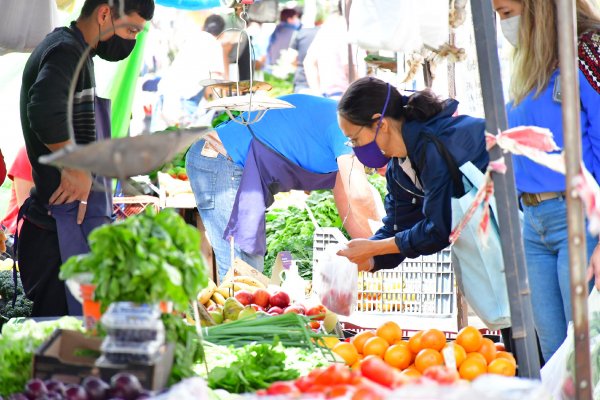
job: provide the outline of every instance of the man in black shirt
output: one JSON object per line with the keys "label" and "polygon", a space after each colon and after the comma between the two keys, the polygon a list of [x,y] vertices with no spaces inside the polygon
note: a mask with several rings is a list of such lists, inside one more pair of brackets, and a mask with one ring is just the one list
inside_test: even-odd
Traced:
{"label": "man in black shirt", "polygon": [[[67,126],[72,123],[76,143],[82,145],[110,137],[110,114],[108,101],[95,97],[95,77],[92,57],[96,55],[108,61],[119,61],[129,56],[136,43],[135,38],[154,14],[154,0],[86,0],[79,18],[68,27],[58,28],[48,35],[33,51],[24,69],[20,100],[21,122],[28,155],[31,162],[35,187],[32,191],[30,199],[22,208],[23,223],[18,240],[18,258],[22,281],[28,297],[34,302],[33,316],[81,315],[81,306],[70,294],[58,277],[60,265],[71,256],[89,251],[86,240],[90,230],[109,221],[112,213],[112,196],[110,184],[106,179],[93,176],[84,171],[67,168],[60,169],[39,163],[38,158],[73,144]],[[72,121],[67,121],[67,105],[70,85],[74,78],[75,84]],[[74,76],[77,65],[88,47],[92,48],[80,73]]]}

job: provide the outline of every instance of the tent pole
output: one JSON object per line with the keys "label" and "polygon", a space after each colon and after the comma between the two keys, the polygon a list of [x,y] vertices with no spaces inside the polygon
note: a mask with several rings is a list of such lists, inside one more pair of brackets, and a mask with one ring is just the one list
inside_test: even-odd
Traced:
{"label": "tent pole", "polygon": [[582,153],[581,146],[580,101],[577,61],[578,57],[575,3],[570,0],[555,0],[556,6],[559,56],[564,146],[566,171],[567,211],[568,225],[571,303],[575,337],[575,386],[577,399],[592,399],[588,316],[587,305],[588,292],[585,274],[587,264],[586,239],[584,212],[582,202],[575,190],[573,180],[581,171]]}
{"label": "tent pole", "polygon": [[[519,376],[539,379],[540,369],[533,319],[520,223],[517,211],[518,207],[512,163],[512,158],[509,156],[505,158],[507,169],[507,174],[493,174],[498,211],[500,233],[511,314],[512,331],[519,368]],[[471,0],[472,14],[486,121],[486,130],[494,134],[507,128],[507,122],[503,96],[495,27],[495,14],[490,0]],[[494,160],[504,156],[497,146],[490,151],[490,158]]]}

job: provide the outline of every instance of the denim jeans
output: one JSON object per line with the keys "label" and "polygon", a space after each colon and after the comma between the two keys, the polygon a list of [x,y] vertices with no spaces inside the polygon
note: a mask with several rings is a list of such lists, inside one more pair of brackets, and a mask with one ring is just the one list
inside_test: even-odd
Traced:
{"label": "denim jeans", "polygon": [[[230,245],[228,240],[223,239],[223,233],[228,223],[233,207],[243,171],[243,168],[220,154],[216,158],[206,157],[201,154],[205,141],[201,139],[191,147],[186,158],[186,169],[196,201],[198,210],[215,254],[220,278],[223,279],[231,264]],[[235,251],[235,257],[239,258],[261,272],[264,266],[264,256],[245,253],[236,246]]]}
{"label": "denim jeans", "polygon": [[[535,327],[539,338],[544,360],[547,362],[566,338],[568,322],[572,320],[570,293],[570,279],[569,264],[566,198],[557,198],[544,201],[536,206],[529,206],[523,205],[524,216],[523,237]],[[599,239],[591,236],[586,229],[587,258],[585,268]]]}

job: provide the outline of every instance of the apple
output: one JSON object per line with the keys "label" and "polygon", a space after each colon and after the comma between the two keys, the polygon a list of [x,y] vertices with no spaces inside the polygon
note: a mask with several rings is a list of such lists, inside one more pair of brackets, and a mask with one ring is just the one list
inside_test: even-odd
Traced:
{"label": "apple", "polygon": [[268,311],[269,314],[271,315],[275,314],[276,315],[282,314],[283,313],[283,309],[279,307],[271,307]]}
{"label": "apple", "polygon": [[254,292],[254,303],[261,307],[265,308],[266,309],[269,305],[270,296],[269,292],[265,289],[259,289]]}
{"label": "apple", "polygon": [[254,295],[250,292],[245,290],[241,290],[237,292],[236,292],[234,296],[242,305],[247,306],[255,302],[254,299]]}
{"label": "apple", "polygon": [[256,304],[251,304],[250,306],[253,308],[257,311],[265,311],[265,309],[263,307]]}
{"label": "apple", "polygon": [[288,307],[290,303],[290,298],[288,294],[282,291],[277,291],[279,292],[276,292],[270,297],[269,302],[272,306],[281,307],[279,308],[284,309]]}
{"label": "apple", "polygon": [[327,308],[326,307],[322,305],[318,305],[310,308],[306,311],[306,315],[310,317],[314,317],[313,320],[324,320],[327,312]]}
{"label": "apple", "polygon": [[304,310],[296,305],[291,305],[284,310],[284,314],[288,313],[292,313],[292,312],[297,314],[304,315]]}
{"label": "apple", "polygon": [[299,303],[293,303],[295,304],[291,304],[296,307],[297,307],[302,310],[302,314],[306,314],[306,308],[303,304]]}

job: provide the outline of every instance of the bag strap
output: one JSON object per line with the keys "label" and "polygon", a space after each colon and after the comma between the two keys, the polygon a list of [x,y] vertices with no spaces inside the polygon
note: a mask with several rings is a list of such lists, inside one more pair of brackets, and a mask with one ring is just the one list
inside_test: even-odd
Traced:
{"label": "bag strap", "polygon": [[[465,192],[464,185],[462,179],[462,174],[457,163],[444,144],[435,136],[428,133],[421,133],[426,138],[428,142],[433,142],[435,146],[447,165],[450,175],[454,185],[454,191],[456,196],[459,196]],[[425,161],[425,155],[426,148],[422,149],[419,167],[422,171]]]}

